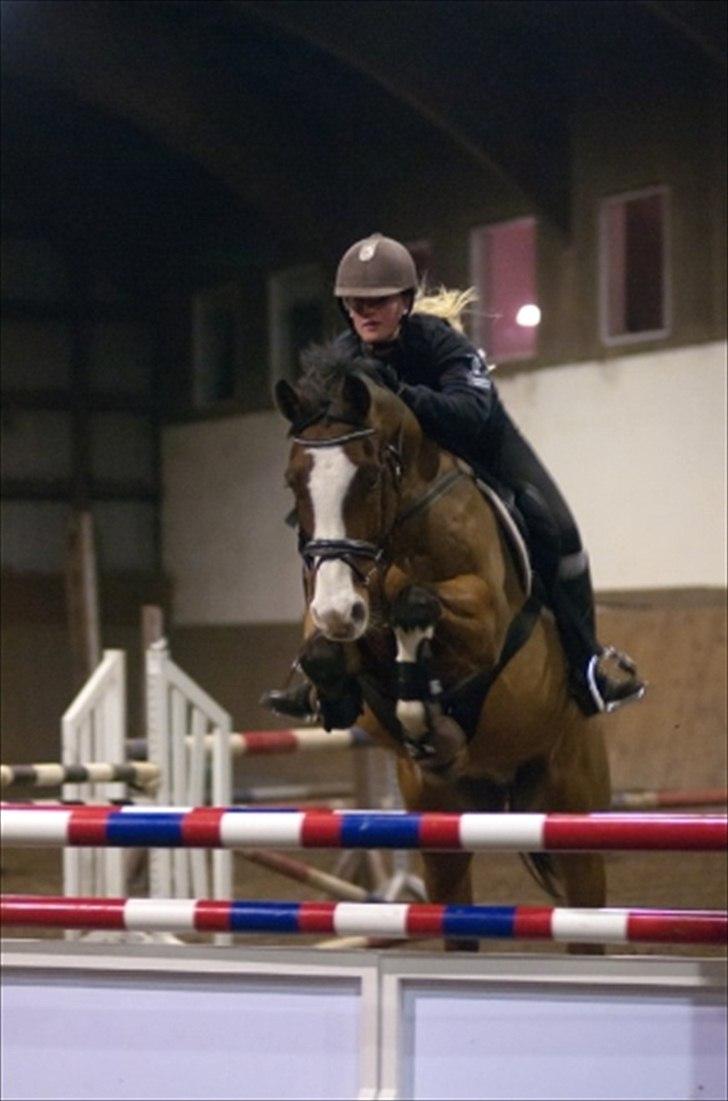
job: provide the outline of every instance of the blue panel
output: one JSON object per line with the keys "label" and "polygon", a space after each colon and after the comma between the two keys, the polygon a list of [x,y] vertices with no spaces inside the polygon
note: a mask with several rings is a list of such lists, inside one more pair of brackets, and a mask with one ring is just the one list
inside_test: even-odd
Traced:
{"label": "blue panel", "polygon": [[443,920],[443,933],[447,936],[474,936],[512,938],[514,934],[516,907],[482,906],[462,906],[452,905],[445,908]]}
{"label": "blue panel", "polygon": [[232,902],[230,917],[230,931],[248,931],[293,933],[298,932],[298,917],[301,903],[294,902],[244,901],[238,900]]}
{"label": "blue panel", "polygon": [[132,814],[120,812],[111,814],[107,820],[106,827],[107,843],[112,846],[165,847],[180,847],[182,843],[182,822],[185,812],[163,812],[145,815],[136,811]]}
{"label": "blue panel", "polygon": [[345,848],[410,848],[418,846],[421,815],[417,814],[380,815],[376,813],[370,814],[363,813],[352,815],[344,813],[342,817],[341,846]]}

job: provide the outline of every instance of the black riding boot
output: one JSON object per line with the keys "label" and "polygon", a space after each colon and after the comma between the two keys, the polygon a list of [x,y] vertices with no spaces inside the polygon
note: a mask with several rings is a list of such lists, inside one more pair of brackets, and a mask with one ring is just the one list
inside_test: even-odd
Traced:
{"label": "black riding boot", "polygon": [[[561,558],[559,572],[551,593],[551,602],[570,670],[569,680],[571,692],[582,711],[587,715],[613,711],[626,703],[638,700],[644,695],[645,685],[636,675],[636,667],[630,658],[611,647],[602,647],[596,637],[594,600],[589,569],[585,554]],[[607,671],[608,666],[617,676],[610,675]]]}
{"label": "black riding boot", "polygon": [[283,689],[274,689],[266,691],[259,700],[260,705],[282,716],[293,718],[305,722],[313,722],[316,717],[316,711],[315,696],[313,687],[308,681]]}

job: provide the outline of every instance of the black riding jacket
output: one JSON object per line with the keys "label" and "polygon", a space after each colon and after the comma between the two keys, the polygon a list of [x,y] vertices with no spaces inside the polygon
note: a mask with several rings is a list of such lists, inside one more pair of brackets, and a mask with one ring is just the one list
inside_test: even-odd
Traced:
{"label": "black riding jacket", "polygon": [[581,538],[571,510],[553,479],[506,411],[481,357],[471,343],[445,321],[431,315],[416,313],[407,318],[396,341],[384,348],[362,343],[353,330],[341,334],[335,342],[352,357],[364,355],[378,359],[394,370],[401,384],[398,393],[415,414],[426,434],[444,448],[468,462],[479,476],[498,488],[513,494],[518,507],[526,517],[532,540],[540,544],[555,540],[562,555],[576,554],[581,548]]}
{"label": "black riding jacket", "polygon": [[498,452],[505,424],[510,421],[481,357],[469,341],[445,321],[432,315],[416,313],[406,319],[396,341],[382,348],[362,343],[353,330],[341,334],[335,342],[353,356],[366,355],[378,359],[394,368],[401,383],[399,395],[416,415],[425,433],[443,447],[477,467],[488,466]]}

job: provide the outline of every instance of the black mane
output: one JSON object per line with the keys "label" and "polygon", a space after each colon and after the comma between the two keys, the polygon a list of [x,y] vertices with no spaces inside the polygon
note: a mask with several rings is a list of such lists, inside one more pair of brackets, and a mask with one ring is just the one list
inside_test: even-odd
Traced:
{"label": "black mane", "polygon": [[339,395],[345,378],[352,375],[363,375],[371,381],[380,384],[380,380],[377,373],[377,361],[363,356],[352,357],[335,340],[324,343],[311,345],[302,352],[300,358],[302,372],[294,386],[301,399],[312,412],[317,410],[324,411],[331,407]]}

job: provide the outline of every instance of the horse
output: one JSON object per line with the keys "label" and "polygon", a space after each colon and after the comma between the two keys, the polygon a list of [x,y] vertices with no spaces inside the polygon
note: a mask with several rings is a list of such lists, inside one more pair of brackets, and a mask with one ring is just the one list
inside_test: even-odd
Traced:
{"label": "horse", "polygon": [[[344,359],[334,343],[310,349],[296,385],[280,379],[273,390],[278,411],[290,422],[291,449],[284,479],[294,494],[307,607],[299,665],[314,686],[329,727],[357,724],[396,756],[397,776],[405,808],[411,811],[486,812],[590,812],[609,809],[609,768],[599,716],[586,718],[569,694],[566,663],[555,622],[532,575],[524,570],[507,537],[501,509],[461,461],[428,438],[407,405],[379,382],[372,361]],[[601,853],[523,854],[529,869],[549,895],[577,907],[603,907],[607,882]],[[429,900],[436,903],[472,904],[471,852],[422,852],[424,879]]]}

